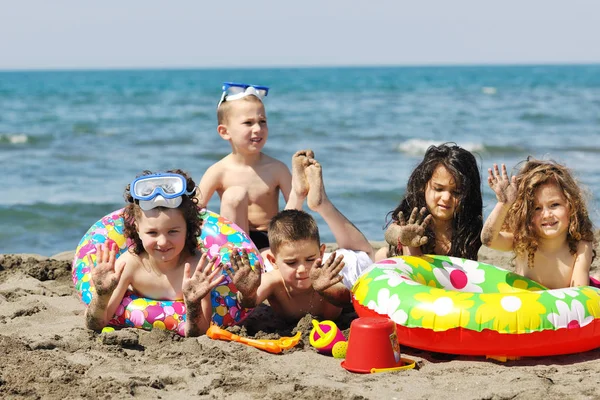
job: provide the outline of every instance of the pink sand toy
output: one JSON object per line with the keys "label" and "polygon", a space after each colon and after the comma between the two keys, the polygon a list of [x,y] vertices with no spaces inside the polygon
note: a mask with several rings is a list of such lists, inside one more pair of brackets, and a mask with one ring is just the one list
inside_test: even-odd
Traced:
{"label": "pink sand toy", "polygon": [[[312,319],[313,328],[310,333],[309,341],[311,345],[317,349],[321,354],[332,355],[332,351],[337,343],[343,342],[345,345],[346,339],[342,332],[338,328],[334,322],[327,320],[320,322],[319,321]],[[341,347],[339,344],[337,348]]]}

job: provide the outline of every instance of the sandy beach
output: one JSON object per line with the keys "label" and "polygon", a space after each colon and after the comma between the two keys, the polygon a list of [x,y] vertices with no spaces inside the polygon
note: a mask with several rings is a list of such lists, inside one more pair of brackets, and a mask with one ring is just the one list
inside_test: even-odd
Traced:
{"label": "sandy beach", "polygon": [[[417,369],[399,372],[361,375],[348,372],[340,366],[340,360],[318,354],[308,343],[310,315],[293,326],[277,319],[267,306],[259,306],[243,326],[229,329],[245,337],[276,338],[302,331],[303,341],[295,348],[278,355],[268,353],[237,343],[212,340],[207,337],[183,338],[169,332],[128,329],[99,334],[85,329],[83,321],[84,305],[78,298],[71,281],[71,263],[74,252],[65,252],[49,258],[28,254],[0,255],[0,398],[127,398],[132,397],[165,399],[176,398],[235,399],[436,399],[595,399],[600,398],[600,349],[574,355],[532,358],[503,362],[477,357],[443,355],[406,347],[401,348],[402,355],[417,361]],[[511,255],[483,248],[480,252],[480,261],[500,266],[509,267]],[[350,309],[337,323],[347,333],[354,314]],[[592,270],[597,275],[600,263],[597,257]],[[374,248],[382,245],[378,242],[373,242]]]}

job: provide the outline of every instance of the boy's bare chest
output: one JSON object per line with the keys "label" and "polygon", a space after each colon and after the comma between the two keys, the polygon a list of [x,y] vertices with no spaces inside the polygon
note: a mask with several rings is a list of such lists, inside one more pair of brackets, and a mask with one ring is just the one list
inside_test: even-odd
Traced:
{"label": "boy's bare chest", "polygon": [[226,172],[223,178],[223,191],[234,186],[238,186],[246,188],[251,199],[252,198],[261,197],[268,194],[277,192],[277,181],[271,174],[244,170],[235,170],[233,169]]}
{"label": "boy's bare chest", "polygon": [[308,314],[316,316],[324,316],[327,303],[323,298],[313,291],[301,294],[296,294],[291,296],[285,292],[284,288],[275,298],[270,300],[272,306],[277,309],[282,314],[289,318],[301,318]]}

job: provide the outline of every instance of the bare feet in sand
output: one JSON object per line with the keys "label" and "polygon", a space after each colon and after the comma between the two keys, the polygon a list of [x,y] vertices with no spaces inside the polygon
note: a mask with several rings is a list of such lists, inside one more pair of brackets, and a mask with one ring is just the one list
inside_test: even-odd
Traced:
{"label": "bare feet in sand", "polygon": [[305,170],[309,163],[308,159],[313,159],[315,153],[309,149],[307,150],[301,150],[296,152],[292,158],[292,187],[295,192],[297,196],[303,199],[308,195],[309,189],[309,185],[306,176]]}
{"label": "bare feet in sand", "polygon": [[307,205],[311,210],[316,211],[324,203],[328,200],[323,184],[322,173],[322,168],[318,161],[312,158],[308,159],[308,165],[305,170],[307,180],[309,188],[307,198]]}

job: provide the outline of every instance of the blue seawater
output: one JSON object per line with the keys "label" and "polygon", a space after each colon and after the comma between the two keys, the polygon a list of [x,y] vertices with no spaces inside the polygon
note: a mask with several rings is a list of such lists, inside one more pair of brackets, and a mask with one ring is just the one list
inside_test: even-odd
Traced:
{"label": "blue seawater", "polygon": [[[289,164],[294,151],[312,147],[323,166],[327,192],[338,208],[372,240],[382,240],[386,214],[398,204],[409,176],[429,145],[452,141],[476,153],[482,171],[485,215],[492,209],[496,199],[486,183],[487,169],[494,163],[505,163],[511,168],[530,155],[540,158],[551,158],[570,166],[589,194],[589,205],[596,228],[600,223],[598,200],[600,193],[600,65],[566,65],[562,66],[509,66],[238,69],[0,72],[0,253],[37,253],[48,255],[74,249],[87,229],[102,216],[124,205],[122,195],[125,185],[144,169],[155,170],[182,168],[199,181],[206,168],[229,152],[230,146],[217,135],[215,111],[222,81],[237,81],[268,85],[272,88],[266,101],[270,133],[264,152]],[[323,221],[319,221],[324,242],[334,240]],[[215,195],[208,207],[218,212],[218,199]]]}

